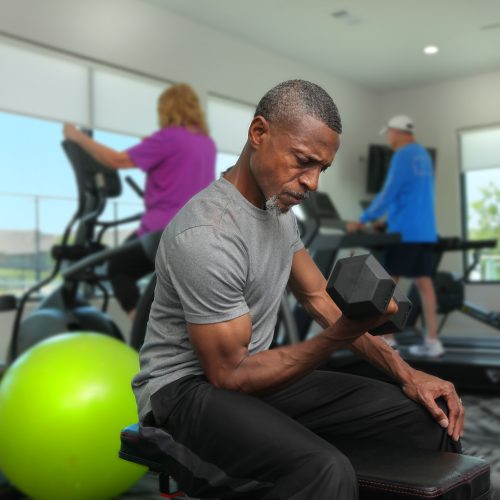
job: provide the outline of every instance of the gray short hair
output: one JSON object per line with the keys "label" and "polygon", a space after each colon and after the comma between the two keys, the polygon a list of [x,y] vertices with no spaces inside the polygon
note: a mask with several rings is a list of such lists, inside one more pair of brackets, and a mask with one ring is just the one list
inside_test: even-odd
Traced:
{"label": "gray short hair", "polygon": [[340,116],[336,105],[328,93],[318,85],[304,80],[295,79],[282,82],[267,92],[262,98],[257,106],[254,116],[262,116],[270,122],[275,122],[288,123],[305,115],[311,116],[321,121],[334,131],[340,134],[342,131],[342,126]]}

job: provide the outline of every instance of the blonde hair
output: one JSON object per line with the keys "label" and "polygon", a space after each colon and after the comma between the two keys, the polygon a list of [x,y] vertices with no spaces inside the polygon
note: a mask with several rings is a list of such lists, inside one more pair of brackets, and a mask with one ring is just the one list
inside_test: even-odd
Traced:
{"label": "blonde hair", "polygon": [[200,104],[199,98],[190,85],[183,83],[173,85],[165,90],[160,96],[158,100],[158,110],[159,124],[162,129],[171,126],[178,126],[187,128],[208,135],[208,129],[203,111]]}

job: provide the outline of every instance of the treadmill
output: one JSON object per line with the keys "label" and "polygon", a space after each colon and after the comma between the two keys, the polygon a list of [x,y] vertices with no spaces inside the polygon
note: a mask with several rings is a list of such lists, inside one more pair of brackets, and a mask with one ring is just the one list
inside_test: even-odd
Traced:
{"label": "treadmill", "polygon": [[[421,370],[451,381],[463,391],[500,393],[500,337],[483,337],[475,335],[465,337],[440,335],[440,339],[445,347],[445,354],[439,358],[425,358],[412,356],[405,346],[420,339],[413,334],[403,332],[398,338],[401,356],[413,366]],[[444,314],[438,328],[440,332],[444,328],[449,312],[457,311],[499,330],[500,335],[500,312],[487,311],[473,303],[464,300],[463,293],[464,281],[479,262],[480,251],[485,248],[494,248],[497,243],[496,239],[486,240],[470,241],[459,238],[441,238],[436,246],[435,283],[438,299],[438,313]],[[450,273],[438,273],[438,267],[444,252],[474,250],[474,258],[461,279],[454,279]],[[413,327],[413,332],[418,331],[417,320],[421,315],[420,300],[415,286],[409,290],[409,297],[415,305],[408,322],[408,327]]]}

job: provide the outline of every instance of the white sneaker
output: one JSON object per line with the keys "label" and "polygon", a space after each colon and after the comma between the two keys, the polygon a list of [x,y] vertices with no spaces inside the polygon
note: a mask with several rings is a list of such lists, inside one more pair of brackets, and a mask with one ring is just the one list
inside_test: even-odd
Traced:
{"label": "white sneaker", "polygon": [[382,335],[382,340],[390,347],[396,350],[398,350],[398,344],[393,335]]}
{"label": "white sneaker", "polygon": [[434,358],[442,356],[444,354],[445,350],[440,340],[428,340],[427,338],[423,344],[415,345],[409,347],[408,351],[411,355],[423,357],[427,357]]}

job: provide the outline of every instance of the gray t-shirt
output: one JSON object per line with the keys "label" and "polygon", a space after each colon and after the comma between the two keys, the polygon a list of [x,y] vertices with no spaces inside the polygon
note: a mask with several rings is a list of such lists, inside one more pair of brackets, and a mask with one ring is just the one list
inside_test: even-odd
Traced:
{"label": "gray t-shirt", "polygon": [[252,334],[248,349],[251,354],[267,349],[272,341],[280,300],[289,278],[293,254],[303,247],[294,215],[291,211],[281,215],[256,208],[229,182],[222,177],[193,198],[175,217],[164,232],[160,242],[156,258],[157,283],[143,347],[140,352],[141,371],[132,381],[141,420],[150,410],[150,397],[158,390],[184,376],[204,373],[188,336],[187,323],[203,324],[224,322],[249,313],[252,320]]}

